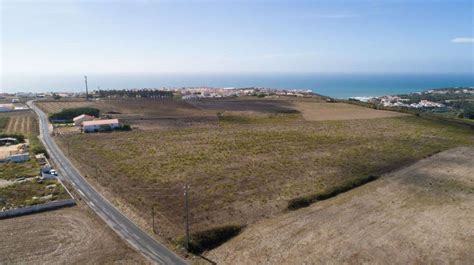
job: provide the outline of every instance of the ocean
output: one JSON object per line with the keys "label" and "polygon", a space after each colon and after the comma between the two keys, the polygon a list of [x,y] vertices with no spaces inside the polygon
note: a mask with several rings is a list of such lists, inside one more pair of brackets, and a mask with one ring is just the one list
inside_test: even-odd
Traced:
{"label": "ocean", "polygon": [[[263,87],[283,89],[309,89],[316,93],[337,98],[347,98],[351,97],[391,95],[414,92],[435,88],[466,86],[474,86],[474,73],[454,74],[346,74],[311,73],[292,74],[286,73],[244,74],[240,73],[232,74],[211,74],[88,74],[89,89],[93,90],[98,88],[103,89],[159,88],[168,87],[200,86],[215,87]],[[54,75],[50,74],[44,75],[11,75],[3,74],[0,84],[0,92],[43,92],[50,91],[75,92],[84,90],[84,80],[83,75]]]}

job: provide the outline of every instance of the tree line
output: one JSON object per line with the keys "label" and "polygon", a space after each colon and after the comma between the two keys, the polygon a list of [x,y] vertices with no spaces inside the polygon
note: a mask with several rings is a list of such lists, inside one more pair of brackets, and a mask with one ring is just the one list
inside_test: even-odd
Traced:
{"label": "tree line", "polygon": [[173,94],[171,91],[167,91],[150,89],[141,89],[139,90],[100,90],[96,93],[102,98],[131,98],[138,99],[142,98],[147,99],[173,99]]}

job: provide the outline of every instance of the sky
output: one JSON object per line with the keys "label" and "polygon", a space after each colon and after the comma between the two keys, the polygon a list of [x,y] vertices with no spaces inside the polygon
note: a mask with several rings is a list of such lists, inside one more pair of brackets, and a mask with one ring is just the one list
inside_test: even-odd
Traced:
{"label": "sky", "polygon": [[345,1],[112,1],[19,1],[1,0],[1,75],[24,73],[74,74],[81,73],[160,73],[253,72],[356,72],[474,73],[474,1],[441,0]]}

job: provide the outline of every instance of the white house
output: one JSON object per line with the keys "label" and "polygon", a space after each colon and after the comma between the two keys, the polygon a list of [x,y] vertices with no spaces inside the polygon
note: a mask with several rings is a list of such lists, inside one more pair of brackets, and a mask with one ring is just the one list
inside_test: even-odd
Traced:
{"label": "white house", "polygon": [[82,128],[84,132],[94,132],[102,127],[106,126],[110,126],[110,128],[114,129],[119,127],[120,125],[119,120],[117,119],[105,119],[107,120],[102,120],[84,121],[82,124]]}
{"label": "white house", "polygon": [[73,119],[74,125],[76,126],[80,126],[85,121],[91,121],[95,119],[96,117],[90,115],[84,114],[78,116],[74,118]]}
{"label": "white house", "polygon": [[13,110],[14,108],[13,104],[0,104],[0,112],[9,112]]}

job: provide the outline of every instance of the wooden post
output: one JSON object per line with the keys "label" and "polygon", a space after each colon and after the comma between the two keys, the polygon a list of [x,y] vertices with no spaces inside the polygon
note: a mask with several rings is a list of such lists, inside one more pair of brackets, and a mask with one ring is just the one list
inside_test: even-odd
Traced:
{"label": "wooden post", "polygon": [[156,233],[155,224],[155,211],[154,209],[156,205],[152,205],[152,227],[153,233],[157,234]]}
{"label": "wooden post", "polygon": [[188,191],[189,185],[186,183],[184,187],[185,206],[185,247],[189,252],[189,208]]}

